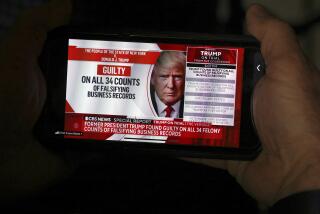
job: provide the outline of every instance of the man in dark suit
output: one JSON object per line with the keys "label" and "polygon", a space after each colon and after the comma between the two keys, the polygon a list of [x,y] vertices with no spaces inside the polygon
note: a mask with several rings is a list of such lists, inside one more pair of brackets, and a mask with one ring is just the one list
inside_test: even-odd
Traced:
{"label": "man in dark suit", "polygon": [[184,53],[179,51],[162,51],[154,67],[151,78],[151,97],[153,105],[159,117],[182,118],[183,116],[183,100],[185,81],[185,71],[186,57]]}

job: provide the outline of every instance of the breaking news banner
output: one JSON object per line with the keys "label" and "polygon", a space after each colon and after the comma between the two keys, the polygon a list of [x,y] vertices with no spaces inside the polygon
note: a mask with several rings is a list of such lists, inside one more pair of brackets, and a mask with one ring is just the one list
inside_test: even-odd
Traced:
{"label": "breaking news banner", "polygon": [[63,133],[65,138],[72,138],[119,141],[127,141],[206,146],[239,147],[242,84],[243,48],[225,48],[209,46],[204,47],[191,45],[106,41],[69,39],[65,119],[65,128]]}

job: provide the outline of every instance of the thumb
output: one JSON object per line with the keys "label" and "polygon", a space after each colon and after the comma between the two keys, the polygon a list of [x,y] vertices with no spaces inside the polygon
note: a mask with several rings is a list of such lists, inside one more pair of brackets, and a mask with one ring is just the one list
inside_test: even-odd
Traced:
{"label": "thumb", "polygon": [[227,166],[228,162],[227,160],[209,159],[201,158],[181,158],[182,160],[193,163],[205,165],[212,167],[221,169],[226,170],[227,170]]}
{"label": "thumb", "polygon": [[[292,54],[297,54],[295,53],[301,52],[301,48],[293,30],[288,24],[280,20],[272,15],[263,7],[259,5],[255,4],[250,6],[247,12],[246,17],[246,25],[248,32],[258,39],[261,43],[261,51],[265,61],[267,65],[271,62],[288,59],[288,57],[292,57]],[[267,73],[272,71],[270,69]]]}
{"label": "thumb", "polygon": [[[10,123],[10,129],[18,130],[18,123],[21,130],[25,130],[26,127],[31,128],[30,124],[34,124],[36,118],[41,109],[45,99],[46,90],[44,81],[38,63],[38,57],[42,50],[48,31],[60,25],[66,24],[71,14],[71,0],[55,0],[41,6],[28,10],[19,18],[2,43],[0,50],[0,72],[1,76],[0,83],[1,86],[0,91],[3,100],[6,100],[6,105],[1,105],[0,108],[3,115],[7,115],[7,122],[4,122],[7,131]],[[15,120],[9,117],[15,111]],[[32,106],[32,108],[26,109],[25,106]]]}
{"label": "thumb", "polygon": [[229,174],[236,178],[239,183],[241,183],[242,176],[241,175],[247,168],[251,162],[249,161],[245,161],[227,160],[213,159],[193,158],[181,158],[182,160],[187,161],[193,163],[205,165],[210,167],[219,168],[217,169],[227,170]]}

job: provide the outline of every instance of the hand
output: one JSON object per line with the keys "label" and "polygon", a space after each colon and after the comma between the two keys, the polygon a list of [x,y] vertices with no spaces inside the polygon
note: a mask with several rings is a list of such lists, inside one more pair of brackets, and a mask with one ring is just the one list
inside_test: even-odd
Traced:
{"label": "hand", "polygon": [[46,85],[38,64],[38,57],[40,54],[48,31],[56,27],[67,23],[71,13],[71,5],[70,1],[60,1],[55,0],[45,5],[32,9],[24,14],[18,21],[1,46],[0,51],[0,70],[1,74],[0,83],[0,91],[2,103],[0,107],[1,117],[1,121],[0,130],[1,134],[0,151],[0,198],[7,198],[19,196],[39,191],[44,188],[49,184],[67,175],[71,171],[62,158],[50,152],[40,145],[34,138],[32,134],[32,130],[42,110],[46,97]]}
{"label": "hand", "polygon": [[261,49],[266,65],[266,74],[256,86],[254,96],[253,111],[254,119],[258,134],[262,143],[263,150],[256,160],[250,162],[242,161],[232,161],[191,159],[191,161],[208,165],[228,170],[237,180],[244,189],[263,205],[270,206],[280,199],[297,192],[315,189],[320,189],[320,98],[320,78],[319,71],[306,59],[295,35],[289,25],[272,16],[262,6],[254,5],[249,8],[246,19],[248,31],[261,42]]}

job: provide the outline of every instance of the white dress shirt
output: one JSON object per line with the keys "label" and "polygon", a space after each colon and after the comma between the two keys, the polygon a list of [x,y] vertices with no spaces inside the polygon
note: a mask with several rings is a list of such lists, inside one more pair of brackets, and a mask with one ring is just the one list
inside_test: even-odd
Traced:
{"label": "white dress shirt", "polygon": [[[167,105],[162,102],[158,96],[156,92],[155,93],[155,98],[157,106],[158,112],[159,117],[164,117],[166,116],[166,112],[165,110],[167,107]],[[181,101],[180,100],[173,105],[170,106],[173,108],[173,112],[172,110],[170,118],[179,118],[179,110]]]}

